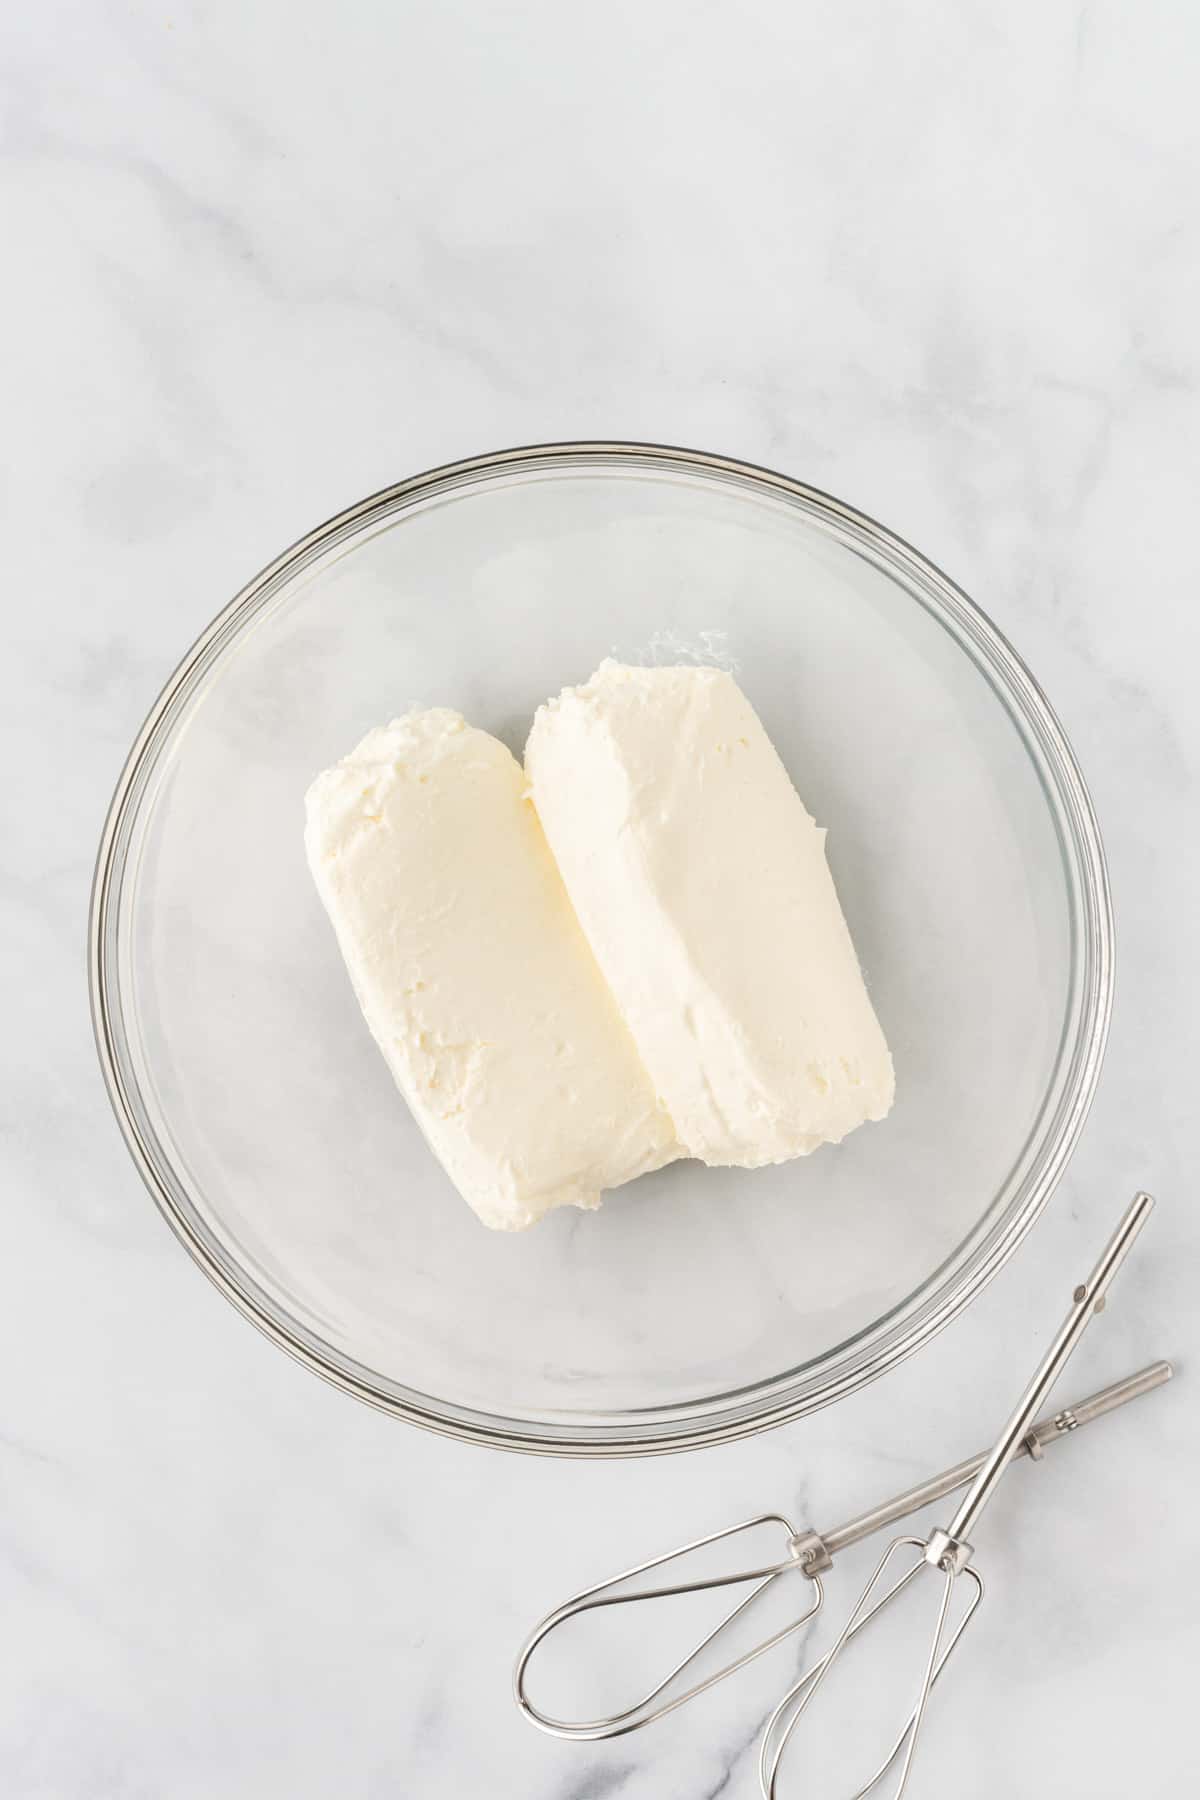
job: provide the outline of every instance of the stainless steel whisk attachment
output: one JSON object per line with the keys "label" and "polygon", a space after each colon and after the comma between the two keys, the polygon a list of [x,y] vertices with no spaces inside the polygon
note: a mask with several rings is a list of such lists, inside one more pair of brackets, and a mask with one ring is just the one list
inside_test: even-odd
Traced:
{"label": "stainless steel whisk attachment", "polygon": [[[1033,1425],[1032,1419],[1091,1315],[1103,1305],[1103,1291],[1153,1203],[1139,1195],[1089,1281],[1077,1291],[1073,1312],[997,1446],[953,1466],[829,1531],[796,1530],[782,1513],[766,1513],[682,1545],[583,1590],[539,1621],[518,1656],[513,1677],[515,1704],[532,1724],[558,1738],[594,1741],[626,1734],[667,1716],[799,1631],[821,1609],[824,1593],[822,1577],[843,1550],[974,1480],[946,1538],[932,1562],[924,1540],[902,1539],[890,1547],[833,1650],[799,1678],[776,1710],[764,1740],[761,1770],[764,1792],[773,1798],[780,1761],[800,1717],[832,1661],[882,1607],[946,1556],[959,1564],[946,1579],[946,1601],[918,1700],[889,1756],[872,1780],[877,1781],[905,1749],[905,1779],[926,1697],[982,1594],[982,1583],[961,1552],[966,1512],[974,1522],[1008,1462],[1021,1455],[1039,1461],[1046,1447],[1169,1380],[1170,1363],[1158,1361]],[[622,1710],[587,1719],[556,1718],[529,1696],[529,1669],[536,1652],[560,1628],[591,1613],[728,1587],[750,1589],[658,1682]],[[795,1614],[783,1625],[710,1672],[684,1685],[702,1658],[777,1583],[804,1577]],[[695,1579],[662,1582],[656,1574],[676,1562],[768,1528],[780,1533],[779,1554],[768,1560]],[[883,1574],[905,1544],[915,1553],[911,1566],[886,1592],[875,1598]],[[951,1623],[948,1592],[959,1575],[972,1590],[969,1607]]]}
{"label": "stainless steel whisk attachment", "polygon": [[[1031,1422],[1092,1319],[1103,1309],[1109,1285],[1154,1205],[1149,1195],[1140,1192],[1126,1211],[1088,1279],[1075,1290],[1071,1309],[948,1526],[925,1538],[899,1537],[888,1546],[833,1647],[793,1685],[768,1722],[760,1756],[760,1780],[765,1800],[775,1800],[781,1764],[801,1718],[850,1643],[885,1609],[911,1588],[932,1580],[942,1582],[931,1639],[923,1654],[914,1702],[883,1762],[854,1793],[853,1800],[879,1793],[890,1769],[898,1775],[890,1800],[899,1800],[907,1785],[930,1692],[984,1597],[983,1581],[974,1566],[971,1536],[1008,1465],[1020,1451]],[[960,1582],[972,1589],[955,1623],[951,1623],[952,1605]]]}
{"label": "stainless steel whisk attachment", "polygon": [[[519,1709],[531,1723],[550,1735],[569,1740],[591,1741],[621,1736],[663,1718],[799,1631],[821,1609],[824,1591],[821,1579],[841,1552],[967,1484],[982,1467],[988,1454],[982,1451],[837,1526],[824,1531],[796,1530],[782,1513],[765,1513],[686,1543],[575,1594],[538,1623],[521,1650],[514,1670],[514,1695]],[[597,1610],[742,1585],[752,1588],[650,1691],[621,1712],[590,1720],[571,1721],[550,1717],[528,1695],[528,1670],[535,1652],[560,1627]],[[790,1575],[807,1579],[800,1610],[787,1624],[681,1693],[665,1697],[672,1684],[775,1582]],[[1015,1454],[1039,1462],[1049,1446],[1066,1441],[1071,1433],[1164,1384],[1173,1374],[1171,1363],[1159,1360],[1042,1420],[1028,1432]],[[781,1559],[705,1578],[615,1592],[630,1582],[714,1546],[765,1527],[776,1527],[782,1535]],[[789,1692],[790,1701],[817,1672],[814,1666]]]}

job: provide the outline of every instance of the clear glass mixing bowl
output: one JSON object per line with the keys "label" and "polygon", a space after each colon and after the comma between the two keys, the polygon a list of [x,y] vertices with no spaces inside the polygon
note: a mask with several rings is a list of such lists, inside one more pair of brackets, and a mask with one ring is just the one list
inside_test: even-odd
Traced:
{"label": "clear glass mixing bowl", "polygon": [[[466,1438],[527,1450],[616,1455],[726,1440],[825,1405],[907,1356],[965,1305],[1007,1258],[1052,1192],[1084,1119],[1101,1061],[1111,990],[1111,927],[1103,855],[1085,788],[1059,725],[1020,659],[967,597],[913,549],[853,509],[796,481],[714,456],[635,444],[577,444],[510,451],[430,472],[361,503],[291,548],[229,604],[172,676],[129,755],[101,843],[91,926],[91,986],[98,1045],[114,1108],[138,1168],[171,1225],[222,1290],[279,1344],[344,1388],[401,1416]],[[303,860],[302,797],[309,780],[373,726],[417,703],[451,705],[519,751],[536,703],[611,653],[630,661],[714,656],[731,663],[828,838],[835,879],[898,1067],[893,1116],[810,1158],[754,1174],[679,1164],[611,1195],[598,1215],[559,1212],[527,1235],[492,1235],[475,1221],[427,1150],[365,1029]]]}

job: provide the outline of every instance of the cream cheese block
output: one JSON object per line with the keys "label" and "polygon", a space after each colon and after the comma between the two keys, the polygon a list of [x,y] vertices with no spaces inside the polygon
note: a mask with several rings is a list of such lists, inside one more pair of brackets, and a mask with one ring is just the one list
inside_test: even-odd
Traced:
{"label": "cream cheese block", "polygon": [[557,1206],[596,1207],[600,1194],[680,1155],[673,1129],[572,909],[518,764],[505,746],[448,709],[410,715],[369,733],[344,761],[316,778],[305,800],[308,860],[368,1025],[427,1139],[459,1191],[487,1226],[507,1230],[523,1229]]}
{"label": "cream cheese block", "polygon": [[531,794],[575,911],[685,1153],[710,1164],[755,1167],[802,1155],[888,1113],[895,1093],[892,1060],[868,995],[826,859],[825,834],[809,815],[756,714],[729,673],[706,667],[627,667],[608,661],[590,679],[539,708],[527,743],[526,766]]}

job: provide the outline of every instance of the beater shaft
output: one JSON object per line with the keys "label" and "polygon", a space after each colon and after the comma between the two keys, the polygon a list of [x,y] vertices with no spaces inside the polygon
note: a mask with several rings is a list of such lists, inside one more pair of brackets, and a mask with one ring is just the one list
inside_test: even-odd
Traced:
{"label": "beater shaft", "polygon": [[1155,1206],[1151,1195],[1140,1191],[1124,1214],[1086,1282],[1076,1288],[1071,1309],[946,1531],[946,1535],[957,1543],[963,1544],[991,1497],[1032,1422],[1093,1317],[1103,1309],[1107,1288]]}
{"label": "beater shaft", "polygon": [[[1013,1460],[1024,1457],[1040,1461],[1047,1447],[1064,1440],[1072,1431],[1161,1386],[1173,1376],[1173,1367],[1167,1360],[1159,1360],[1042,1420],[1029,1430],[1014,1453]],[[990,1454],[984,1450],[828,1532],[818,1534],[830,1558],[867,1537],[965,1485],[981,1471]]]}

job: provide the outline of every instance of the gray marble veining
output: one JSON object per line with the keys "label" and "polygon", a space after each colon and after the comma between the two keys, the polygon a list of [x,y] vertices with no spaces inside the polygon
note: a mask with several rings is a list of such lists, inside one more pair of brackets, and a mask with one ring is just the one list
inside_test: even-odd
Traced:
{"label": "gray marble veining", "polygon": [[[1196,1306],[1195,1070],[1200,1066],[1197,450],[1197,13],[1186,4],[919,5],[561,6],[287,6],[280,0],[195,9],[46,0],[0,21],[3,94],[5,694],[0,1172],[0,1792],[17,1800],[387,1800],[447,1793],[511,1800],[732,1800],[753,1794],[752,1737],[782,1678],[767,1668],[647,1737],[591,1748],[547,1743],[519,1723],[507,1694],[510,1656],[533,1616],[591,1574],[769,1503],[834,1518],[986,1438],[1121,1198],[1144,1184],[1161,1208],[1078,1372],[1087,1386],[1161,1353],[1178,1358],[1182,1380],[1002,1494],[989,1518],[987,1614],[931,1719],[914,1790],[929,1800],[1182,1795],[1200,1778],[1190,1679],[1200,1650]],[[943,1338],[883,1382],[796,1428],[700,1456],[598,1467],[509,1459],[427,1437],[356,1407],[280,1356],[204,1284],[157,1217],[121,1147],[94,1067],[82,964],[91,857],[120,760],[160,682],[190,640],[249,573],[316,520],[400,475],[479,448],[592,434],[686,442],[776,464],[861,505],[918,544],[977,597],[1026,656],[1063,718],[1094,791],[1112,865],[1119,943],[1118,998],[1108,1063],[1091,1123],[1053,1207],[1001,1279]]]}

